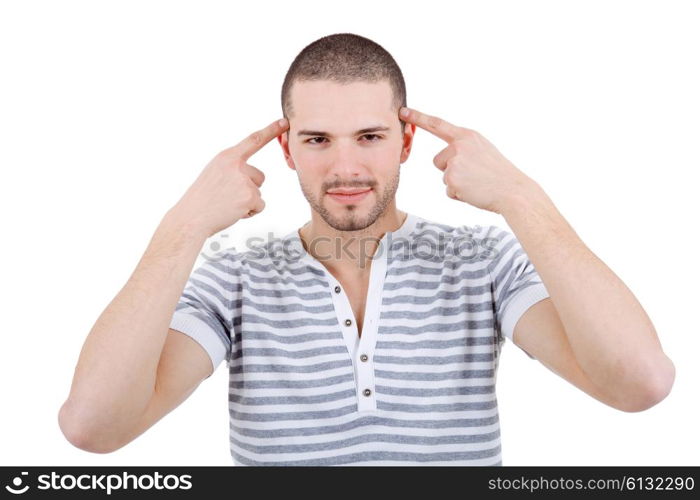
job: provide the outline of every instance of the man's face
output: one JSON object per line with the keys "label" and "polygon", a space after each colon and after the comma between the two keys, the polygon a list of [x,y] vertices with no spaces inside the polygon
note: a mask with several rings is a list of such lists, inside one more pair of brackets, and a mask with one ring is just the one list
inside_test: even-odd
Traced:
{"label": "man's face", "polygon": [[[361,230],[373,224],[393,203],[399,180],[400,165],[408,158],[415,126],[408,124],[402,133],[398,112],[393,103],[393,94],[388,81],[341,84],[329,81],[295,81],[291,89],[290,99],[293,109],[289,117],[290,130],[279,139],[288,165],[297,172],[303,194],[311,206],[329,226],[341,231]],[[328,193],[340,190],[370,191],[355,197],[335,195]]]}

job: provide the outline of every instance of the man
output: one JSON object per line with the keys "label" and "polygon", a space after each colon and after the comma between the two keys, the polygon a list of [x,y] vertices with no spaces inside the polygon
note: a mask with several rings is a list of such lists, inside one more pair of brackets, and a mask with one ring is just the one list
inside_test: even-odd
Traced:
{"label": "man", "polygon": [[[642,411],[664,399],[674,382],[674,367],[661,348],[652,323],[630,291],[580,240],[536,182],[512,165],[481,134],[407,107],[404,80],[393,58],[379,45],[355,34],[334,34],[311,43],[293,61],[282,88],[283,118],[217,155],[162,221],[132,277],[96,322],[82,350],[69,396],[58,415],[62,430],[73,445],[101,454],[123,447],[179,404],[226,358],[230,376],[231,455],[237,465],[501,465],[501,444],[495,385],[499,357],[505,338],[592,397],[624,412]],[[187,277],[206,238],[265,209],[260,190],[265,175],[246,161],[274,137],[278,139],[286,161],[296,173],[311,210],[311,220],[301,228],[251,251],[223,250]],[[398,210],[395,201],[401,165],[408,159],[417,126],[447,142],[433,162],[442,171],[448,197],[503,215],[514,234],[497,226],[464,225],[453,227]]]}

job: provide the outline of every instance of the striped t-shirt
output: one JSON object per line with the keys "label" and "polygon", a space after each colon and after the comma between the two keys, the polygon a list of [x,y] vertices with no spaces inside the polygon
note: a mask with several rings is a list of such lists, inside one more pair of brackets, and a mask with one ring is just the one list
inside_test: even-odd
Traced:
{"label": "striped t-shirt", "polygon": [[409,213],[399,230],[384,234],[371,261],[369,285],[361,336],[359,336],[349,298],[341,283],[305,250],[297,230],[240,253],[232,246],[205,260],[190,276],[169,326],[192,337],[207,351],[215,370],[224,359],[229,371],[230,450],[235,465],[502,465],[499,418],[495,386],[500,352],[506,337],[511,339],[515,324],[527,308],[548,296],[546,288],[513,233],[495,225],[448,226]]}

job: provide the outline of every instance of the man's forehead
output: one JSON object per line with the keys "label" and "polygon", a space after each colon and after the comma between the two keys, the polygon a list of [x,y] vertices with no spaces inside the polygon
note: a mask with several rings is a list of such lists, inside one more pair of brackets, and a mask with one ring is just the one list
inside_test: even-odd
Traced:
{"label": "man's forehead", "polygon": [[290,127],[293,135],[315,135],[322,136],[343,135],[387,131],[398,119],[397,110],[393,108],[393,95],[387,81],[369,82],[359,81],[342,84],[328,80],[294,82],[292,89],[292,104],[293,110],[290,116]]}
{"label": "man's forehead", "polygon": [[359,109],[366,110],[378,108],[390,109],[393,102],[393,94],[387,82],[370,83],[366,82],[356,82],[343,84],[322,80],[324,81],[300,82],[293,85],[291,91],[291,104],[296,112],[310,111],[317,113],[327,112],[332,113],[342,109]]}

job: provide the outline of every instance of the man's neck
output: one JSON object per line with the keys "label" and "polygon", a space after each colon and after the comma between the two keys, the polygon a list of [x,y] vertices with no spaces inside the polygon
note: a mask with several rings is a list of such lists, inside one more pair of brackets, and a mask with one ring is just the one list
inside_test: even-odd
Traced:
{"label": "man's neck", "polygon": [[355,231],[339,231],[328,225],[317,213],[313,212],[311,221],[297,231],[306,251],[325,266],[333,275],[353,276],[359,279],[366,278],[369,274],[371,261],[378,248],[379,241],[388,232],[394,232],[403,225],[408,213],[395,209],[387,211],[371,225],[366,228]]}

